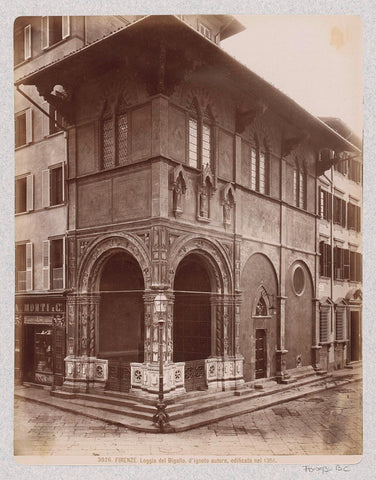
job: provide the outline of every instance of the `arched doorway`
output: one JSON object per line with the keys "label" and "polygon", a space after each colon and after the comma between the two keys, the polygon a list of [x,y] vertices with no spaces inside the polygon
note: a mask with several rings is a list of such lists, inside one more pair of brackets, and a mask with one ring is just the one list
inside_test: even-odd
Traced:
{"label": "arched doorway", "polygon": [[117,252],[110,257],[103,267],[99,285],[100,297],[99,318],[97,347],[98,351],[97,357],[109,360],[109,371],[107,389],[127,392],[130,387],[130,362],[144,362],[144,312],[143,301],[144,283],[141,270],[135,259],[126,252]]}
{"label": "arched doorway", "polygon": [[174,292],[175,296],[173,337],[174,345],[174,362],[186,362],[185,371],[185,387],[187,391],[199,389],[206,387],[204,360],[212,354],[212,341],[211,328],[212,330],[210,297],[212,293],[212,284],[208,270],[201,256],[195,253],[191,253],[182,260],[177,269],[174,282]]}

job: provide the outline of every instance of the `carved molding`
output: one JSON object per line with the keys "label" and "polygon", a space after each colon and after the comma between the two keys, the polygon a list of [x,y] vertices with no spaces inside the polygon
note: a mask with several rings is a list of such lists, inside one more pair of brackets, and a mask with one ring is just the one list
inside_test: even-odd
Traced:
{"label": "carved molding", "polygon": [[78,291],[85,292],[95,291],[101,268],[107,258],[113,254],[115,250],[123,250],[131,254],[137,261],[143,273],[145,288],[149,288],[151,281],[151,264],[149,256],[144,244],[136,236],[129,234],[109,234],[101,237],[86,249],[84,256],[81,261],[78,276]]}

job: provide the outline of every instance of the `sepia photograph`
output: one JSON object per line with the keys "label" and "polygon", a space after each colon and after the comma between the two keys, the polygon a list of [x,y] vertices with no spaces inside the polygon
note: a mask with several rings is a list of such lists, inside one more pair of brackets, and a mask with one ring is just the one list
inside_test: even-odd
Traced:
{"label": "sepia photograph", "polygon": [[14,22],[14,214],[15,234],[14,457],[18,464],[169,465],[312,463],[321,455],[327,464],[356,464],[363,455],[362,357],[363,37],[361,17],[353,15],[288,15],[166,14],[156,15],[18,16]]}

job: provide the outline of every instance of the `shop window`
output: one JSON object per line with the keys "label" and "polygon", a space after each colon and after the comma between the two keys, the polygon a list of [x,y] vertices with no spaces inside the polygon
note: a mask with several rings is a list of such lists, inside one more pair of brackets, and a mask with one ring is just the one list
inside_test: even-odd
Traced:
{"label": "shop window", "polygon": [[41,20],[41,35],[42,49],[50,47],[64,39],[70,36],[70,16],[43,16]]}
{"label": "shop window", "polygon": [[32,142],[32,110],[30,108],[26,110],[15,115],[15,148],[17,148],[28,144]]}
{"label": "shop window", "polygon": [[16,291],[29,291],[33,289],[33,245],[31,242],[27,242],[27,243],[16,245],[15,258],[16,287]]}
{"label": "shop window", "polygon": [[63,238],[57,239],[47,240],[43,242],[43,288],[47,290],[51,289],[54,290],[65,288],[65,270],[64,266],[65,264],[64,260],[65,256],[65,239]]}
{"label": "shop window", "polygon": [[31,58],[31,25],[28,25],[23,28],[17,30],[14,34],[14,64],[17,65],[30,58]]}
{"label": "shop window", "polygon": [[[40,383],[48,383],[47,380],[51,377],[47,374],[51,374],[53,370],[52,343],[52,329],[45,327],[35,327],[34,339],[35,357],[34,356],[35,366],[34,364],[35,372],[35,379]],[[44,377],[46,373],[48,376]]]}
{"label": "shop window", "polygon": [[250,151],[251,177],[251,189],[259,192],[265,194],[269,194],[269,179],[270,161],[270,157],[269,150],[265,142],[262,144],[260,144],[258,139],[259,138],[255,137],[255,148],[252,147]]}
{"label": "shop window", "polygon": [[48,169],[42,170],[42,199],[43,207],[47,207],[52,206],[59,205],[64,203],[64,167],[61,163]]}
{"label": "shop window", "polygon": [[326,243],[324,242],[326,241],[321,241],[319,245],[320,249],[320,276],[329,277],[331,277],[331,272],[332,256],[331,245]]}
{"label": "shop window", "polygon": [[329,192],[320,187],[320,206],[319,204],[320,216],[321,218],[330,221],[332,218],[332,194]]}
{"label": "shop window", "polygon": [[361,230],[361,212],[360,207],[349,202],[348,204],[347,213],[347,225],[348,229],[352,229],[358,232],[362,231]]}
{"label": "shop window", "polygon": [[34,175],[30,174],[23,177],[16,179],[15,184],[15,214],[28,212],[33,210],[34,197],[34,181],[33,176]]}
{"label": "shop window", "polygon": [[329,337],[330,325],[329,326],[330,318],[330,306],[328,305],[321,305],[320,308],[320,343],[325,343],[329,341]]}

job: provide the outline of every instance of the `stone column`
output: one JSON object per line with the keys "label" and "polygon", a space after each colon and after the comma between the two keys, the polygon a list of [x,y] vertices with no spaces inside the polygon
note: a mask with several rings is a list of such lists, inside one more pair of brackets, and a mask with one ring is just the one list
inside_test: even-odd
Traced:
{"label": "stone column", "polygon": [[72,393],[102,390],[105,386],[108,376],[108,361],[96,358],[95,330],[98,322],[99,306],[100,297],[98,295],[82,294],[84,295],[69,295],[67,301],[67,335],[68,339],[67,346],[67,356],[65,359],[65,375],[62,389],[66,392]]}
{"label": "stone column", "polygon": [[276,373],[277,381],[280,382],[284,381],[286,374],[286,356],[288,352],[285,348],[285,309],[286,301],[287,297],[282,295],[277,297],[278,303],[278,318],[277,316],[279,322],[277,350],[276,353]]}
{"label": "stone column", "polygon": [[[145,338],[144,363],[131,362],[131,391],[136,394],[142,396],[147,396],[157,399],[159,388],[159,315],[162,315],[164,320],[162,333],[163,377],[163,392],[166,397],[172,396],[185,391],[184,386],[184,362],[176,363],[173,362],[173,315],[174,295],[171,291],[163,289],[154,289],[144,293],[145,323]],[[166,300],[166,311],[161,314],[155,311],[156,296],[162,295]]]}
{"label": "stone column", "polygon": [[312,340],[312,364],[313,368],[317,371],[321,370],[321,362],[320,360],[322,347],[319,342],[320,342],[320,304],[318,298],[313,298],[313,317]]}

